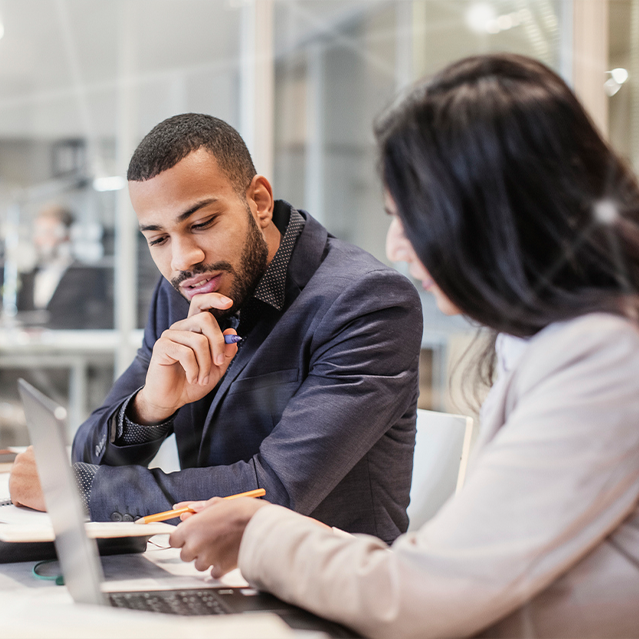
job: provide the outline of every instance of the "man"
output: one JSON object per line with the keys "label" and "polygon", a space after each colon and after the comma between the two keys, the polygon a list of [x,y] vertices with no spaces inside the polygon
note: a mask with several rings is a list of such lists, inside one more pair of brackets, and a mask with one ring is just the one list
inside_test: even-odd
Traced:
{"label": "man", "polygon": [[[233,128],[210,115],[186,114],[170,118],[154,128],[135,150],[128,172],[130,197],[152,256],[163,277],[155,290],[142,348],[100,408],[78,429],[72,456],[92,520],[129,520],[169,508],[176,502],[228,495],[263,486],[269,500],[349,531],[373,533],[390,542],[406,529],[415,427],[418,355],[422,331],[419,297],[410,282],[363,251],[333,238],[313,217],[273,198],[270,183],[256,172],[244,143]],[[10,489],[14,501],[42,508],[28,452],[15,466]],[[165,438],[175,431],[182,471],[170,474],[145,468]],[[224,336],[238,333],[240,344],[226,344]]]}
{"label": "man", "polygon": [[[19,322],[27,326],[42,325],[52,329],[104,329],[113,328],[113,285],[112,270],[91,264],[86,264],[74,259],[71,238],[71,229],[74,223],[73,212],[59,205],[48,205],[40,210],[33,224],[33,243],[35,250],[35,262],[29,270],[19,273],[16,302]],[[4,270],[0,267],[0,281],[4,281]]]}

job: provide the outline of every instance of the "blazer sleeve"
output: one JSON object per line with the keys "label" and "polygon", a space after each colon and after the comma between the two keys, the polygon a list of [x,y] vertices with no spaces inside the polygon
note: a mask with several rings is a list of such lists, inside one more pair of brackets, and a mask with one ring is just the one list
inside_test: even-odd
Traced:
{"label": "blazer sleeve", "polygon": [[156,287],[152,300],[151,307],[142,345],[128,369],[118,378],[104,402],[79,428],[75,435],[72,450],[72,460],[95,464],[148,464],[154,457],[162,443],[163,439],[131,447],[123,454],[121,450],[114,451],[109,445],[114,437],[111,431],[114,418],[123,404],[144,385],[148,366],[151,358],[153,345],[163,330],[168,327],[169,317],[167,300],[162,292],[162,280]]}
{"label": "blazer sleeve", "polygon": [[262,508],[248,525],[242,541],[239,564],[243,574],[252,584],[321,615],[346,624],[369,637],[423,638],[471,635],[495,623],[538,594],[596,548],[636,510],[639,493],[639,332],[627,322],[610,316],[593,316],[573,323],[530,346],[518,368],[506,405],[507,421],[479,454],[462,492],[449,500],[435,517],[417,532],[404,534],[390,548],[371,536],[344,539],[289,511],[274,507]]}
{"label": "blazer sleeve", "polygon": [[[125,512],[135,517],[169,508],[178,501],[204,499],[241,492],[259,487],[265,488],[269,500],[307,514],[312,512],[387,431],[404,415],[413,422],[417,393],[417,366],[422,329],[419,298],[412,284],[404,277],[386,268],[362,278],[346,280],[343,289],[314,328],[309,369],[301,385],[288,403],[279,422],[263,440],[258,453],[249,459],[226,465],[192,468],[169,474],[157,469],[150,470],[139,465],[122,467],[101,466],[95,476],[90,499],[91,518],[104,521],[115,511]],[[136,362],[127,377],[127,392],[139,382],[143,362]],[[92,439],[84,450],[91,451]]]}
{"label": "blazer sleeve", "polygon": [[[309,515],[377,442],[406,414],[414,427],[418,380],[417,369],[422,334],[421,305],[415,289],[408,279],[394,272],[386,270],[374,273],[346,286],[314,329],[313,352],[307,377],[286,407],[278,424],[263,442],[258,455],[252,460],[259,486],[268,485],[275,502]],[[390,456],[383,461],[385,468],[372,471],[386,473],[397,461]],[[411,459],[415,432],[411,429]]]}

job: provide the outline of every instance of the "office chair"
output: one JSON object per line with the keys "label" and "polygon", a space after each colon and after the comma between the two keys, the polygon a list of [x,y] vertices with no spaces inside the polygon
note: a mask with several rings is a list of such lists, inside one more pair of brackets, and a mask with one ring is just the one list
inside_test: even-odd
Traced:
{"label": "office chair", "polygon": [[408,512],[410,520],[408,531],[415,531],[428,521],[453,494],[461,489],[464,481],[470,448],[473,428],[473,419],[465,416],[417,409],[417,429],[413,473]]}

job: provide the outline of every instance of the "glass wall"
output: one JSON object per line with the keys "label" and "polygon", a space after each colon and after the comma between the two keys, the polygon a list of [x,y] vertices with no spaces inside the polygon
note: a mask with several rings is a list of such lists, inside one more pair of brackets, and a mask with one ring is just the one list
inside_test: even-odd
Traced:
{"label": "glass wall", "polygon": [[[412,82],[463,56],[493,51],[511,51],[537,57],[572,81],[583,60],[574,53],[580,41],[591,56],[594,41],[578,17],[595,5],[605,8],[610,63],[600,60],[608,75],[592,75],[596,94],[605,91],[611,142],[639,167],[639,0],[419,0],[0,0],[0,273],[2,312],[0,319],[0,446],[24,441],[14,388],[16,375],[26,376],[70,408],[72,428],[102,399],[115,373],[128,364],[140,339],[150,295],[158,276],[131,211],[124,179],[129,157],[142,136],[164,117],[187,111],[211,113],[237,126],[254,152],[257,168],[273,181],[276,196],[308,210],[336,236],[360,245],[385,262],[384,239],[388,221],[383,212],[372,127],[375,116]],[[429,295],[423,297],[425,324],[422,359],[422,407],[464,410],[450,401],[446,379],[457,354],[464,350],[475,330],[462,319],[441,316]],[[604,28],[591,18],[589,28]]]}
{"label": "glass wall", "polygon": [[[570,4],[553,0],[476,2],[466,0],[330,1],[301,0],[275,3],[275,161],[274,180],[277,192],[320,219],[333,234],[365,248],[385,262],[384,244],[388,221],[383,212],[381,189],[376,173],[376,156],[372,127],[375,117],[392,102],[395,95],[417,79],[432,74],[456,58],[493,51],[509,51],[536,57],[562,73],[568,70],[570,50]],[[463,351],[476,331],[461,318],[447,318],[438,311],[431,296],[423,294],[425,330],[423,343],[421,407],[463,410],[450,399],[447,380],[452,361]]]}
{"label": "glass wall", "polygon": [[464,0],[432,0],[384,2],[364,1],[353,2],[301,0],[277,3],[275,16],[276,34],[275,185],[294,202],[301,202],[336,235],[356,243],[384,260],[384,232],[387,221],[380,214],[380,190],[375,173],[375,157],[372,123],[377,114],[392,101],[397,92],[416,79],[433,73],[447,63],[464,56],[491,51],[512,51],[536,57],[560,71],[562,63],[561,38],[562,3],[549,0],[534,1],[468,2]]}
{"label": "glass wall", "polygon": [[210,112],[238,126],[241,3],[200,0],[3,0],[0,6],[0,199],[2,311],[0,329],[0,446],[24,443],[23,419],[17,405],[15,378],[23,375],[70,409],[72,429],[103,399],[117,371],[129,362],[141,337],[132,330],[144,326],[149,299],[159,275],[135,226],[124,179],[129,156],[143,135],[166,116],[188,111]]}
{"label": "glass wall", "polygon": [[[0,42],[0,207],[4,214],[5,262],[9,262],[3,277],[3,319],[6,327],[14,319],[21,325],[42,325],[54,328],[113,328],[113,272],[117,230],[118,191],[125,185],[123,176],[131,149],[152,126],[172,114],[188,111],[210,112],[238,126],[239,9],[228,3],[199,0],[5,0],[0,6],[4,34]],[[29,300],[24,275],[61,255],[74,265],[106,270],[104,290],[96,291],[97,312],[86,303],[86,296],[95,292],[88,286],[69,297],[78,305],[58,318],[53,300]],[[157,275],[144,250],[139,250],[140,263],[129,267],[126,277],[139,277],[136,325],[144,326],[147,299]],[[48,255],[39,251],[38,219],[56,215],[62,207],[73,216],[68,229],[53,227],[51,231],[64,246],[51,248]],[[41,310],[39,314],[24,315],[26,310]]]}
{"label": "glass wall", "polygon": [[633,166],[636,173],[639,169],[639,0],[614,0],[609,3],[609,61],[605,89],[608,96],[609,112],[609,136],[612,144]]}

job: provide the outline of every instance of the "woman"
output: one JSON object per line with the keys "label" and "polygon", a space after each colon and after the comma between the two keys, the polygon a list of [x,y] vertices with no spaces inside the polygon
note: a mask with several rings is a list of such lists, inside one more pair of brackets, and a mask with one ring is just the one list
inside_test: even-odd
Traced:
{"label": "woman", "polygon": [[470,57],[447,68],[430,83],[419,86],[379,123],[377,130],[388,210],[393,217],[386,247],[391,260],[405,260],[445,313],[460,312],[501,334],[497,340],[497,379],[483,407],[480,432],[464,489],[418,532],[403,535],[390,548],[372,536],[345,537],[281,507],[248,500],[206,502],[172,534],[171,542],[202,570],[211,565],[218,576],[238,564],[250,583],[372,637],[508,636],[603,637],[639,637],[639,333],[637,323],[639,276],[639,190],[634,178],[604,142],[565,83],[544,65],[518,55]]}

